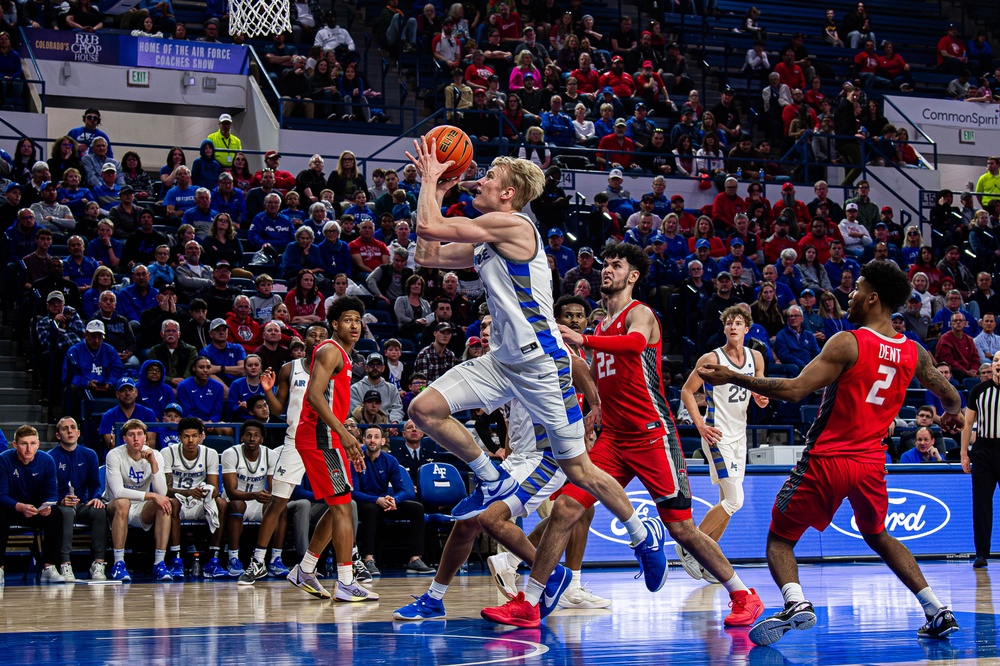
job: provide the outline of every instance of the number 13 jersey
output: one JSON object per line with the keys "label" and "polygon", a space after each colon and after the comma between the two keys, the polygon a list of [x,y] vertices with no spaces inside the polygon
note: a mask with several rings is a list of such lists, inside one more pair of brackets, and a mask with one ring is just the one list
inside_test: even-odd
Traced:
{"label": "number 13 jersey", "polygon": [[[719,429],[722,433],[722,438],[719,443],[726,444],[737,443],[746,440],[747,410],[751,394],[748,389],[731,384],[721,385],[716,387],[705,383],[707,409],[705,419],[707,425]],[[756,371],[754,354],[750,348],[744,347],[744,362],[742,366],[735,365],[726,354],[723,346],[713,351],[716,356],[716,362],[729,368],[740,374],[753,377]]]}
{"label": "number 13 jersey", "polygon": [[[596,370],[598,391],[601,399],[601,415],[603,430],[615,440],[648,440],[676,430],[663,390],[660,367],[662,335],[660,341],[646,346],[640,354],[615,354],[595,350],[592,365]],[[630,311],[637,306],[646,307],[638,301],[632,301],[613,320],[605,319],[595,329],[593,336],[622,336],[627,333],[626,320]]]}
{"label": "number 13 jersey", "polygon": [[901,335],[891,338],[881,335],[868,327],[850,332],[857,339],[858,357],[854,365],[825,389],[817,418],[810,427],[806,439],[806,449],[812,457],[848,457],[854,460],[885,463],[885,447],[882,441],[905,400],[907,389],[914,375],[918,359],[918,350],[914,342]]}

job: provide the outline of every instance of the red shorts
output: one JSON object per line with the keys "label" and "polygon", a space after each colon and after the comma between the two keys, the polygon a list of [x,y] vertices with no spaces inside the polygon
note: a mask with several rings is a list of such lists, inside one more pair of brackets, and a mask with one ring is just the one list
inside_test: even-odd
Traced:
{"label": "red shorts", "polygon": [[812,527],[820,531],[825,530],[845,498],[851,502],[858,529],[862,534],[878,534],[883,531],[887,513],[888,499],[885,478],[887,471],[884,463],[858,461],[846,458],[818,458],[805,454],[779,492],[772,510],[770,529],[776,535],[791,541],[798,541],[807,528]]}
{"label": "red shorts", "polygon": [[296,449],[301,457],[303,465],[316,500],[325,502],[329,505],[340,505],[347,504],[351,501],[352,481],[350,465],[344,450],[339,445],[329,449]]}
{"label": "red shorts", "polygon": [[[593,463],[611,476],[624,488],[634,478],[638,477],[656,505],[659,514],[664,523],[681,522],[692,518],[691,505],[691,495],[683,453],[675,432],[661,432],[650,439],[638,440],[628,440],[614,439],[604,431],[599,437],[589,454]],[[597,500],[586,491],[572,484],[568,484],[559,492],[574,499],[588,509]]]}

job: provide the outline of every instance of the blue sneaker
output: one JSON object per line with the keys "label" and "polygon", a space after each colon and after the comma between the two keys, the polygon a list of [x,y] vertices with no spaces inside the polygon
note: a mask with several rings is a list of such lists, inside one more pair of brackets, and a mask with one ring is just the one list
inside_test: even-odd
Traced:
{"label": "blue sneaker", "polygon": [[431,597],[429,593],[425,593],[419,597],[413,596],[416,601],[396,610],[393,615],[394,619],[401,620],[413,620],[444,619],[446,615],[445,609],[442,600]]}
{"label": "blue sneaker", "polygon": [[184,569],[182,557],[176,557],[171,560],[169,568],[169,572],[174,579],[183,579],[184,575]]}
{"label": "blue sneaker", "polygon": [[204,578],[218,578],[227,577],[228,574],[225,568],[221,566],[218,557],[213,557],[202,567],[202,574]]}
{"label": "blue sneaker", "polygon": [[666,529],[662,522],[659,518],[642,520],[648,531],[645,542],[633,547],[635,556],[639,563],[640,571],[636,578],[643,574],[647,589],[652,592],[658,592],[665,583],[668,573],[667,559],[663,547]]}
{"label": "blue sneaker", "polygon": [[226,572],[225,572],[229,577],[238,578],[244,573],[244,568],[240,560],[235,557],[229,557],[228,566]]}
{"label": "blue sneaker", "polygon": [[162,582],[169,582],[173,580],[173,578],[165,562],[160,562],[154,564],[153,573],[154,580]]}
{"label": "blue sneaker", "polygon": [[113,564],[108,577],[110,580],[119,581],[126,583],[131,583],[131,577],[125,565],[124,561],[118,561]]}
{"label": "blue sneaker", "polygon": [[281,577],[286,577],[291,572],[283,563],[280,556],[273,559],[267,566],[267,571],[269,576],[278,578]]}
{"label": "blue sneaker", "polygon": [[563,593],[568,587],[572,579],[572,572],[562,565],[557,564],[555,569],[548,579],[542,595],[539,601],[539,605],[540,619],[544,619],[549,614],[557,608],[559,600]]}
{"label": "blue sneaker", "polygon": [[474,517],[481,513],[494,502],[501,501],[515,493],[519,487],[519,483],[504,470],[500,468],[500,477],[495,481],[488,482],[478,478],[476,489],[469,496],[458,503],[452,511],[452,516],[457,520],[462,520]]}

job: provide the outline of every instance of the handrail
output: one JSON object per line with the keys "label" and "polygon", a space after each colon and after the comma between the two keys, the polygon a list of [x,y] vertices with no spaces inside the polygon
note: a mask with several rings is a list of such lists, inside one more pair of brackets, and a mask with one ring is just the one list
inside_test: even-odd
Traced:
{"label": "handrail", "polygon": [[35,73],[37,80],[28,79],[23,82],[33,84],[37,83],[40,84],[41,90],[40,98],[41,102],[41,107],[40,112],[44,113],[46,109],[46,83],[40,69],[23,26],[19,26],[18,28],[24,50],[28,55]]}
{"label": "handrail", "polygon": [[253,45],[248,45],[249,52],[252,56],[254,61],[257,65],[260,76],[267,80],[268,87],[273,94],[275,100],[280,99],[280,95],[277,90],[268,72]]}
{"label": "handrail", "polygon": [[931,137],[924,132],[920,126],[915,122],[887,96],[883,98],[884,102],[890,104],[900,115],[906,121],[919,132],[926,142],[933,146],[934,161],[933,164],[936,170],[938,166],[937,159],[937,144]]}

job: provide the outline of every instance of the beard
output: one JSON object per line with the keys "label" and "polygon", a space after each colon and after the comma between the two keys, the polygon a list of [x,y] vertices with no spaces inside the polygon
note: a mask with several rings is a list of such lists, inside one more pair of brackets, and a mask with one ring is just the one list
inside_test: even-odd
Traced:
{"label": "beard", "polygon": [[625,290],[625,282],[623,281],[617,282],[612,280],[611,284],[607,285],[602,284],[600,291],[601,294],[609,296]]}

